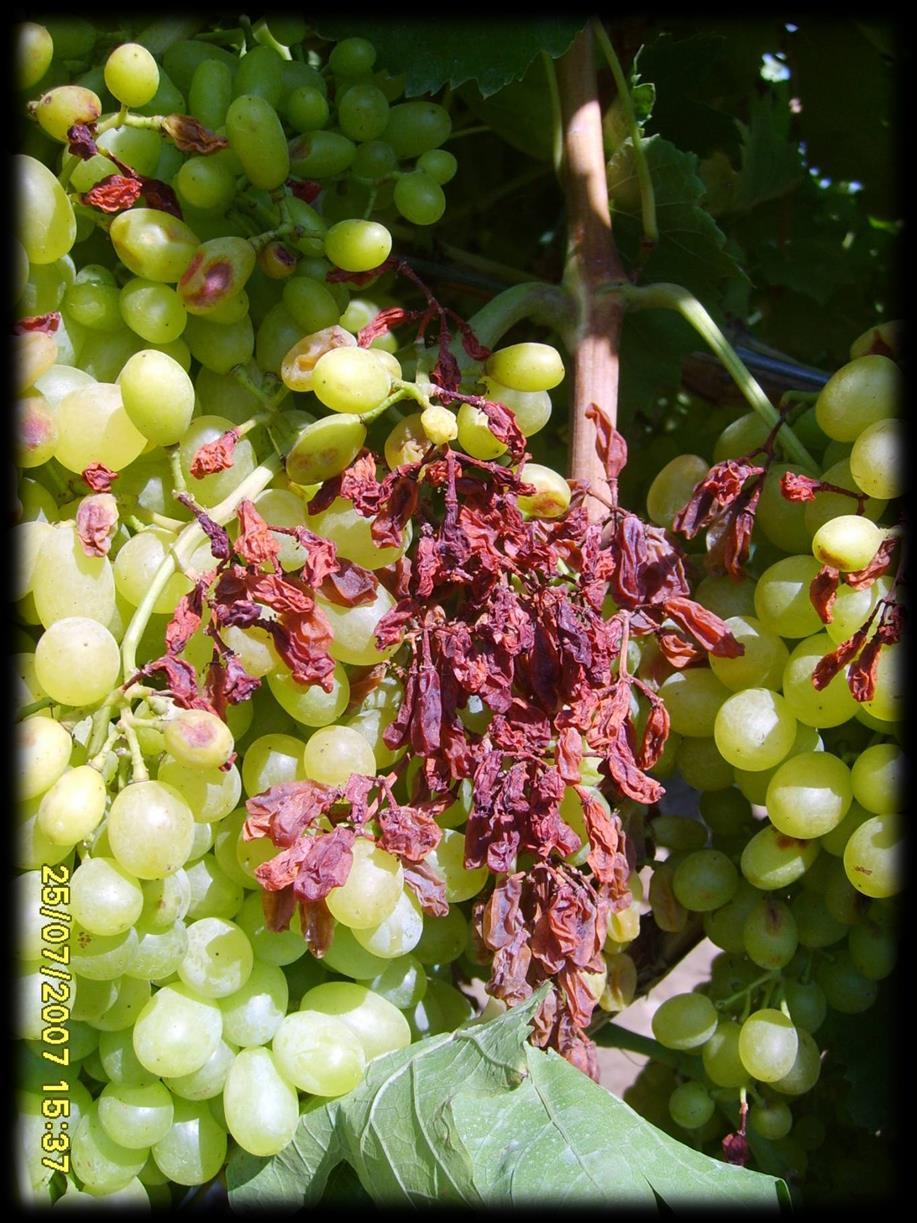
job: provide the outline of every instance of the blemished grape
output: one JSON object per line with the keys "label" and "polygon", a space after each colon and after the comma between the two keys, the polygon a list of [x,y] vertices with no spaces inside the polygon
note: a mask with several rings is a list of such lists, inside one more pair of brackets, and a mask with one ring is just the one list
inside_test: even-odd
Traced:
{"label": "blemished grape", "polygon": [[904,846],[900,815],[886,813],[877,815],[865,821],[852,833],[843,853],[844,870],[853,887],[866,896],[882,898],[894,895],[902,888]]}

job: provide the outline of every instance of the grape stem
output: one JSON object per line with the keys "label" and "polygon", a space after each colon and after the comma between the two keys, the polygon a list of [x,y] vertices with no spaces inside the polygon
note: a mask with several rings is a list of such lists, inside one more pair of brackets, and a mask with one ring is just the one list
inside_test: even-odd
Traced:
{"label": "grape stem", "polygon": [[53,703],[52,698],[45,696],[29,704],[20,709],[17,715],[17,721],[21,721],[44,708],[50,707]]}
{"label": "grape stem", "polygon": [[720,360],[753,410],[771,427],[780,426],[780,441],[787,455],[811,474],[817,474],[819,469],[814,459],[792,431],[782,420],[781,416],[701,302],[682,286],[662,282],[638,287],[624,279],[599,286],[596,291],[602,297],[617,298],[629,309],[643,309],[662,308],[676,311],[692,326]]}
{"label": "grape stem", "polygon": [[[153,577],[141,603],[136,609],[125,633],[122,643],[123,674],[126,681],[137,672],[136,654],[140,639],[148,623],[157,599],[177,567],[187,565],[194,551],[207,536],[196,521],[186,526],[164,559]],[[222,501],[207,510],[208,517],[220,525],[224,525],[234,517],[242,501],[253,498],[267,486],[280,469],[282,462],[280,456],[272,455],[257,467]]]}
{"label": "grape stem", "polygon": [[596,40],[608,63],[613,75],[634,151],[634,159],[641,201],[642,235],[639,264],[644,264],[658,241],[658,231],[653,183],[646,158],[640,126],[636,118],[629,86],[616,53],[606,31],[598,19],[593,19],[593,30]]}
{"label": "grape stem", "polygon": [[719,1009],[725,1009],[741,999],[750,997],[751,993],[761,985],[774,979],[778,974],[777,970],[771,970],[757,978],[748,985],[728,996],[714,1001],[714,1005]]}
{"label": "grape stem", "polygon": [[[565,288],[544,282],[527,282],[510,287],[483,306],[469,321],[469,326],[480,343],[491,350],[506,332],[518,322],[528,318],[552,328],[571,324],[573,317],[573,302]],[[459,345],[458,359],[461,367],[468,366],[473,362]]]}

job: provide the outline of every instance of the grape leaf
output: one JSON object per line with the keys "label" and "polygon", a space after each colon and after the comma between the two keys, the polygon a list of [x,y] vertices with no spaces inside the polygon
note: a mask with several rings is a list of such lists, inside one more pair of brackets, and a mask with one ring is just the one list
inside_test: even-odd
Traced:
{"label": "grape leaf", "polygon": [[349,1163],[372,1200],[385,1206],[455,1203],[476,1206],[524,1205],[536,1203],[655,1206],[660,1201],[673,1208],[717,1204],[734,1207],[779,1206],[785,1199],[783,1182],[707,1158],[660,1132],[556,1054],[527,1045],[528,1026],[547,989],[547,984],[524,1004],[485,1024],[474,1024],[426,1039],[373,1062],[362,1085],[348,1096],[308,1110],[288,1148],[272,1159],[258,1159],[235,1152],[226,1173],[233,1209],[259,1209],[266,1205],[295,1209],[319,1199],[332,1169],[341,1161]]}
{"label": "grape leaf", "polygon": [[469,81],[476,81],[485,99],[522,75],[541,50],[555,58],[563,54],[586,23],[586,17],[546,18],[530,16],[523,20],[491,16],[485,23],[476,18],[448,19],[439,16],[425,20],[402,21],[322,18],[312,24],[322,38],[335,39],[356,36],[368,39],[377,50],[376,68],[405,76],[405,96],[409,98],[435,93],[445,85],[457,87]]}
{"label": "grape leaf", "polygon": [[[717,300],[719,284],[726,279],[746,279],[744,271],[727,250],[725,236],[703,204],[706,188],[698,172],[698,158],[692,153],[684,152],[660,136],[653,136],[642,143],[654,190],[658,238],[656,246],[645,265],[641,279],[648,282],[669,281],[681,284],[707,303]],[[630,260],[636,256],[642,231],[640,197],[632,142],[628,139],[608,162],[608,182],[613,201],[613,223],[620,248]]]}
{"label": "grape leaf", "polygon": [[795,188],[803,180],[805,172],[798,144],[789,138],[788,130],[790,114],[788,105],[781,108],[776,96],[770,92],[760,96],[750,95],[750,124],[735,121],[742,135],[741,166],[737,183],[735,208],[747,209],[762,201],[776,198]]}
{"label": "grape leaf", "polygon": [[553,145],[553,118],[544,62],[539,57],[532,62],[521,80],[510,82],[505,88],[490,96],[483,96],[479,86],[469,82],[460,88],[456,93],[469,107],[472,113],[512,147],[540,161],[551,161]]}

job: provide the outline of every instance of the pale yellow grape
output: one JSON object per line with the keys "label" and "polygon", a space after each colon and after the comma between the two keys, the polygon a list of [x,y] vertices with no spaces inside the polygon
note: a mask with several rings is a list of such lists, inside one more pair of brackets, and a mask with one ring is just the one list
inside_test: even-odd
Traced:
{"label": "pale yellow grape", "polygon": [[895,812],[877,815],[865,821],[852,834],[844,850],[843,863],[847,878],[857,891],[867,896],[882,899],[897,894],[903,886],[904,862],[904,843],[901,817]]}
{"label": "pale yellow grape", "polygon": [[[425,863],[445,881],[446,897],[450,904],[467,900],[478,894],[485,882],[488,874],[487,867],[467,869],[464,864],[465,848],[465,834],[452,829],[447,829],[436,847],[426,855]],[[568,792],[579,798],[574,789],[568,787]]]}
{"label": "pale yellow grape", "polygon": [[31,263],[41,265],[52,263],[69,252],[76,238],[76,221],[70,200],[53,172],[35,158],[24,154],[15,154],[13,160],[13,178],[16,203],[17,237],[25,249]]}
{"label": "pale yellow grape", "polygon": [[124,408],[120,388],[116,383],[98,382],[92,386],[73,390],[61,401],[58,411],[58,425],[60,437],[54,457],[67,469],[78,474],[97,461],[118,472],[140,455],[147,445],[147,438],[136,428]]}
{"label": "pale yellow grape", "polygon": [[735,784],[743,796],[751,803],[764,806],[766,799],[767,787],[776,770],[787,760],[803,752],[819,752],[825,749],[817,730],[797,721],[795,734],[791,747],[784,757],[774,766],[761,770],[744,769],[739,767],[733,767],[733,773]]}
{"label": "pale yellow grape", "polygon": [[769,818],[778,830],[790,836],[802,838],[818,837],[830,831],[840,823],[849,808],[852,797],[850,770],[840,758],[828,752],[803,752],[786,761],[777,769],[768,786],[766,800]]}
{"label": "pale yellow grape", "polygon": [[742,1024],[738,1042],[739,1055],[743,1064],[751,1075],[760,1082],[773,1082],[782,1078],[791,1070],[797,1054],[799,1041],[797,1031],[792,1022],[782,1011],[770,1007],[753,1012]]}
{"label": "pale yellow grape", "polygon": [[873,717],[883,723],[899,722],[903,717],[906,680],[904,650],[903,643],[884,644],[880,650],[876,674],[875,692],[872,698],[862,703],[860,708]]}
{"label": "pale yellow grape", "polygon": [[411,1041],[411,1031],[405,1016],[389,1002],[363,985],[347,982],[328,982],[312,988],[304,994],[299,1009],[304,1012],[316,1011],[336,1017],[350,1028],[360,1041],[368,1061],[385,1053],[406,1047]]}
{"label": "pale yellow grape", "polygon": [[367,1059],[361,1041],[343,1020],[316,1010],[302,1010],[283,1017],[273,1037],[272,1050],[276,1064],[285,1078],[299,1089],[318,1096],[331,1097],[346,1094],[359,1084],[363,1077]]}
{"label": "pale yellow grape", "polygon": [[303,756],[304,767],[307,777],[327,785],[344,785],[353,773],[374,776],[376,769],[376,762],[369,744],[358,732],[340,725],[330,725],[317,730],[306,743]]}
{"label": "pale yellow grape", "polygon": [[854,797],[843,819],[831,830],[819,838],[821,847],[831,856],[842,857],[848,841],[854,832],[874,814],[861,805]]}
{"label": "pale yellow grape", "polygon": [[469,403],[462,403],[457,414],[457,439],[460,446],[471,456],[489,462],[507,452],[508,447],[491,432],[486,414],[480,409]]}
{"label": "pale yellow grape", "polygon": [[740,866],[743,876],[756,888],[763,891],[786,888],[802,876],[814,862],[820,850],[817,839],[804,840],[791,837],[768,825],[755,834],[742,851]]}
{"label": "pale yellow grape", "polygon": [[672,730],[681,735],[709,737],[713,734],[720,707],[732,693],[708,668],[690,668],[672,674],[659,686],[659,694],[663,700],[670,716]]}
{"label": "pale yellow grape", "polygon": [[379,923],[366,928],[353,928],[353,934],[356,942],[372,954],[383,959],[397,958],[410,952],[420,940],[423,930],[423,915],[418,902],[410,889],[404,888],[393,911]]}
{"label": "pale yellow grape", "polygon": [[347,879],[343,885],[331,889],[326,898],[327,907],[335,918],[353,929],[364,929],[378,925],[394,911],[401,896],[404,884],[403,869],[398,859],[365,838],[358,838],[352,848],[352,863]]}
{"label": "pale yellow grape", "polygon": [[177,792],[169,786],[153,781],[140,781],[129,785],[119,792],[112,804],[108,819],[107,829],[113,855],[119,863],[138,878],[151,880],[175,873],[187,861],[193,842],[193,818],[191,810]]}
{"label": "pale yellow grape", "polygon": [[142,1169],[148,1154],[148,1148],[130,1149],[113,1140],[102,1126],[98,1117],[98,1103],[95,1101],[76,1127],[71,1139],[70,1154],[73,1169],[87,1191],[99,1195],[109,1194],[126,1186]]}
{"label": "pale yellow grape", "polygon": [[114,688],[120,674],[121,660],[117,642],[108,629],[95,620],[78,616],[59,619],[45,631],[38,642],[35,655],[36,673],[39,681],[52,700],[66,705],[79,706],[96,704]]}
{"label": "pale yellow grape", "polygon": [[904,468],[905,440],[902,420],[891,418],[877,421],[866,428],[855,441],[849,457],[851,474],[858,487],[871,497],[889,500],[903,495],[905,481]]}
{"label": "pale yellow grape", "polygon": [[703,1046],[717,1030],[717,1013],[711,1001],[702,994],[683,993],[672,996],[658,1006],[652,1017],[651,1024],[655,1038],[667,1048],[678,1050],[691,1050]]}
{"label": "pale yellow grape", "polygon": [[512,412],[521,431],[526,437],[532,436],[543,428],[551,417],[552,405],[548,391],[518,391],[504,385],[489,377],[483,377],[482,382],[486,399],[491,402],[501,403]]}
{"label": "pale yellow grape", "polygon": [[736,579],[728,575],[712,576],[703,579],[697,586],[694,597],[703,606],[714,612],[724,619],[734,616],[755,616],[754,600],[755,584],[749,577]]}
{"label": "pale yellow grape", "polygon": [[[50,403],[57,403],[57,397],[52,396],[47,388],[48,380],[54,381],[52,372],[70,371],[79,380],[91,382],[91,375],[84,375],[82,371],[71,371],[71,367],[56,364],[58,357],[58,344],[53,336],[41,331],[27,331],[13,337],[12,356],[12,367],[14,375],[14,388],[17,393],[24,391],[35,385]],[[39,386],[39,379],[44,384]]]}
{"label": "pale yellow grape", "polygon": [[772,462],[764,479],[755,517],[755,528],[784,553],[806,553],[810,547],[812,532],[806,527],[806,513],[807,503],[789,501],[781,494],[781,478],[788,472],[796,474],[811,474],[798,465]]}
{"label": "pale yellow grape", "polygon": [[36,564],[41,547],[52,531],[50,523],[39,520],[17,522],[13,526],[10,540],[15,561],[13,573],[12,601],[16,602],[32,591]]}
{"label": "pale yellow grape", "polygon": [[905,779],[906,757],[898,743],[885,742],[872,745],[863,751],[852,764],[851,779],[854,797],[869,811],[879,813],[900,810],[903,804]]}
{"label": "pale yellow grape", "polygon": [[282,1074],[275,1058],[267,1048],[252,1048],[238,1052],[228,1072],[223,1094],[223,1106],[229,1131],[240,1147],[254,1155],[269,1156],[281,1151],[291,1139],[299,1122],[299,1103],[296,1089]]}
{"label": "pale yellow grape", "polygon": [[303,743],[291,735],[274,733],[260,736],[249,744],[242,761],[241,776],[244,789],[248,795],[253,796],[284,782],[304,779],[306,775],[303,764]]}
{"label": "pale yellow grape", "polygon": [[206,1101],[194,1101],[175,1098],[173,1124],[168,1134],[151,1148],[152,1168],[161,1175],[161,1184],[170,1181],[178,1185],[197,1186],[209,1182],[218,1174],[226,1159],[227,1145],[226,1126],[216,1120]]}
{"label": "pale yellow grape", "polygon": [[152,100],[159,86],[160,78],[159,68],[149,49],[137,43],[122,43],[111,52],[104,65],[104,78],[107,88],[118,101],[129,107],[142,107]]}
{"label": "pale yellow grape", "polygon": [[193,385],[185,370],[172,356],[154,349],[144,349],[130,357],[118,376],[125,411],[133,423],[145,437],[161,446],[167,446],[180,441],[192,418],[195,399]]}
{"label": "pale yellow grape", "polygon": [[50,718],[34,715],[17,723],[14,776],[17,796],[24,801],[45,793],[61,776],[68,765],[74,742],[64,727]]}
{"label": "pale yellow grape", "polygon": [[139,882],[113,859],[96,856],[83,861],[70,879],[71,895],[70,909],[73,917],[92,933],[103,935],[113,935],[123,933],[136,923],[143,908],[143,895]]}
{"label": "pale yellow grape", "polygon": [[245,671],[250,675],[257,678],[263,678],[282,665],[273,647],[273,640],[266,631],[256,626],[243,627],[236,625],[231,625],[222,631],[221,635],[228,648],[232,650]]}
{"label": "pale yellow grape", "polygon": [[683,454],[669,461],[655,476],[646,494],[647,515],[652,522],[660,526],[671,528],[675,517],[690,499],[695,486],[706,477],[710,466],[700,455]]}
{"label": "pale yellow grape", "polygon": [[821,1053],[815,1039],[804,1027],[797,1027],[798,1047],[795,1060],[790,1070],[781,1078],[770,1083],[771,1089],[782,1094],[795,1095],[803,1095],[814,1087],[820,1075],[821,1065]]}
{"label": "pale yellow grape", "polygon": [[827,633],[821,632],[798,643],[789,656],[784,671],[782,688],[788,706],[799,721],[820,728],[838,726],[853,717],[857,710],[857,704],[847,685],[847,668],[841,668],[824,688],[817,690],[811,680],[815,668],[824,656],[834,651],[836,646]]}
{"label": "pale yellow grape", "polygon": [[115,587],[111,562],[106,556],[89,556],[84,552],[73,523],[64,522],[53,526],[53,533],[45,538],[36,559],[33,578],[33,590],[36,611],[43,626],[47,628],[57,620],[75,615],[92,618],[102,624],[109,624],[115,612]]}
{"label": "pale yellow grape", "polygon": [[227,1040],[224,1034],[216,1048],[204,1064],[196,1071],[190,1074],[165,1078],[164,1082],[171,1093],[182,1100],[194,1101],[211,1100],[221,1095],[229,1068],[238,1050],[237,1046]]}
{"label": "pale yellow grape", "polygon": [[269,687],[277,703],[297,721],[309,726],[323,727],[333,723],[342,715],[349,701],[350,687],[346,671],[342,664],[336,663],[333,675],[333,687],[329,694],[318,684],[304,685],[295,680],[288,671],[275,671],[267,676]]}
{"label": "pale yellow grape", "polygon": [[[158,569],[169,554],[176,537],[170,530],[156,526],[149,526],[133,535],[118,551],[113,563],[114,582],[119,593],[133,607],[139,606],[145,596]],[[162,615],[171,614],[181,597],[192,589],[192,584],[183,572],[175,572],[169,578],[163,590],[153,603],[153,613]]]}
{"label": "pale yellow grape", "polygon": [[809,589],[820,568],[819,562],[812,557],[799,555],[786,557],[769,566],[760,576],[755,593],[755,613],[764,626],[780,636],[792,638],[804,637],[821,629],[821,620],[810,599]]}
{"label": "pale yellow grape", "polygon": [[164,1137],[171,1127],[173,1116],[172,1096],[162,1082],[136,1086],[108,1083],[98,1098],[98,1117],[102,1127],[110,1137],[130,1149],[147,1148]]}
{"label": "pale yellow grape", "polygon": [[523,342],[495,350],[487,360],[485,367],[487,375],[512,389],[529,392],[538,391],[549,391],[563,380],[565,372],[563,362],[557,350],[550,345],[531,342]]}
{"label": "pale yellow grape", "polygon": [[563,516],[570,504],[571,492],[569,484],[560,474],[545,466],[534,463],[526,463],[519,472],[520,478],[525,484],[532,485],[536,491],[532,494],[520,494],[517,499],[518,508],[524,513],[534,518],[551,519]]}
{"label": "pale yellow grape", "polygon": [[334,637],[329,649],[331,656],[339,661],[356,666],[372,666],[393,654],[398,645],[387,646],[383,651],[376,646],[375,630],[381,620],[395,605],[394,597],[380,583],[373,602],[348,608],[331,602],[316,594],[316,604],[330,623]]}
{"label": "pale yellow grape", "polygon": [[716,1086],[734,1088],[746,1085],[749,1076],[740,1057],[739,1050],[740,1025],[731,1019],[723,1018],[710,1038],[701,1048],[703,1067],[708,1077]]}
{"label": "pale yellow grape", "polygon": [[425,434],[433,445],[443,445],[457,437],[458,429],[455,413],[440,405],[432,405],[421,412],[421,424]]}
{"label": "pale yellow grape", "polygon": [[884,537],[884,532],[869,519],[862,515],[848,514],[833,519],[821,526],[812,539],[812,553],[821,563],[842,571],[854,571],[865,567],[871,561]]}
{"label": "pale yellow grape", "polygon": [[184,870],[180,869],[172,875],[143,883],[144,905],[141,921],[153,929],[162,930],[169,928],[174,922],[182,920],[187,913],[191,897],[190,883]]}
{"label": "pale yellow grape", "polygon": [[738,692],[747,688],[762,687],[778,690],[781,685],[783,671],[789,652],[783,640],[754,617],[738,615],[725,618],[726,627],[744,648],[744,653],[736,658],[721,657],[711,653],[708,657],[710,669],[731,691]]}
{"label": "pale yellow grape", "polygon": [[289,995],[287,980],[280,966],[256,958],[246,981],[238,990],[220,999],[220,1007],[223,1017],[223,1038],[238,1046],[249,1047],[266,1044],[275,1034],[287,1010]]}
{"label": "pale yellow grape", "polygon": [[183,981],[200,996],[211,998],[227,997],[242,988],[251,972],[253,963],[253,952],[251,944],[244,932],[234,922],[216,917],[206,917],[193,922],[187,927],[188,943],[186,953],[178,967],[178,974]]}
{"label": "pale yellow grape", "polygon": [[881,575],[869,585],[858,589],[848,586],[843,581],[839,585],[831,609],[831,619],[824,627],[831,640],[838,644],[848,639],[864,624],[880,599],[888,597],[892,587],[892,579],[887,575]]}
{"label": "pale yellow grape", "polygon": [[235,763],[226,770],[218,766],[190,767],[166,754],[160,766],[158,776],[160,782],[172,789],[184,800],[196,821],[211,822],[221,819],[235,808],[241,795],[242,779]]}
{"label": "pale yellow grape", "polygon": [[[401,546],[378,546],[370,535],[374,519],[360,515],[350,500],[338,496],[327,509],[304,519],[309,529],[334,543],[339,556],[372,570],[391,564],[403,555],[411,540],[411,529],[409,524],[404,531]],[[353,612],[358,609],[341,609]]]}
{"label": "pale yellow grape", "polygon": [[133,1030],[133,1047],[138,1060],[145,1069],[159,1077],[176,1077],[190,1074],[201,1068],[217,1047],[221,1039],[222,1017],[218,1006],[214,1000],[203,998],[183,983],[178,982],[158,989],[139,1015]]}
{"label": "pale yellow grape", "polygon": [[375,408],[385,399],[391,388],[391,376],[385,365],[372,350],[356,347],[333,348],[321,356],[314,366],[312,377],[312,390],[320,401],[331,410],[359,415]]}
{"label": "pale yellow grape", "polygon": [[828,437],[841,441],[853,442],[869,425],[894,415],[898,412],[903,391],[903,382],[901,372],[895,362],[883,355],[869,354],[858,358],[846,364],[834,373],[819,393],[815,406],[816,419],[820,428]]}

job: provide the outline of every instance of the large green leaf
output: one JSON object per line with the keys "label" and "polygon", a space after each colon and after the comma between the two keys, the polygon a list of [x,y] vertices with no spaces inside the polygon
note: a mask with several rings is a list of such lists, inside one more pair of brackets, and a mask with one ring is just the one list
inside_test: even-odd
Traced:
{"label": "large green leaf", "polygon": [[543,1052],[526,1043],[528,1028],[547,986],[525,1003],[495,1020],[429,1038],[374,1062],[363,1084],[349,1096],[306,1112],[292,1142],[273,1160],[233,1155],[227,1173],[231,1204],[237,1209],[283,1206],[292,1209],[318,1201],[333,1168],[342,1160],[350,1164],[365,1192],[382,1205],[460,1204],[483,1207],[536,1204],[656,1206],[660,1202],[671,1208],[718,1205],[735,1209],[779,1206],[786,1199],[782,1182],[705,1157],[653,1128],[628,1107],[553,1052]]}
{"label": "large green leaf", "polygon": [[586,23],[586,17],[549,17],[530,16],[521,20],[493,16],[484,21],[476,18],[436,18],[403,20],[350,18],[321,18],[312,23],[319,35],[333,40],[356,35],[370,40],[378,51],[377,66],[406,77],[405,96],[410,97],[435,93],[445,85],[457,87],[469,81],[476,82],[485,98],[522,77],[533,59],[542,51],[555,58],[563,54]]}

